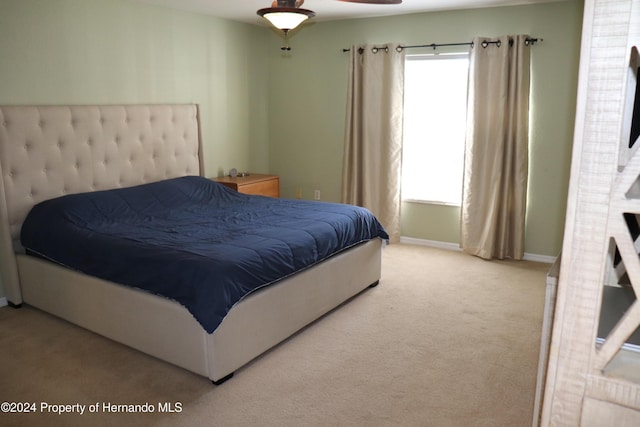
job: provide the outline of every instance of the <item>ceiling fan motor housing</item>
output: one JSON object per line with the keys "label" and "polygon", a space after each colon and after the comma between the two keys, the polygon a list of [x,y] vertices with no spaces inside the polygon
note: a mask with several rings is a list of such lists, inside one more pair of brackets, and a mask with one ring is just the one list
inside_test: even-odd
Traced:
{"label": "ceiling fan motor housing", "polygon": [[297,4],[297,0],[277,0],[277,7],[297,7],[296,2]]}

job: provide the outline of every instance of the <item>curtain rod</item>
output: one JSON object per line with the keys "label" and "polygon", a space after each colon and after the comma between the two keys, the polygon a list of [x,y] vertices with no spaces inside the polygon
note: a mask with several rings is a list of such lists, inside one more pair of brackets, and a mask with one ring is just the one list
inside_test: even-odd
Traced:
{"label": "curtain rod", "polygon": [[[473,47],[474,43],[473,42],[449,43],[441,44],[431,43],[433,44],[399,46],[396,48],[399,52],[404,49],[417,48],[421,48],[430,47],[434,49],[445,46],[463,46],[465,45]],[[525,38],[525,45],[534,45],[538,42],[542,42],[544,40],[541,38]],[[501,44],[501,40],[490,41],[492,40],[484,40],[481,44],[484,48],[491,44],[495,44],[499,47]],[[375,53],[381,49],[388,50],[388,46],[382,46],[376,47],[375,45],[372,49]],[[348,48],[343,48],[342,51],[344,52],[348,52],[352,49]],[[513,44],[513,39],[510,39],[509,43],[511,47]],[[359,48],[359,53],[362,53],[363,48]]]}

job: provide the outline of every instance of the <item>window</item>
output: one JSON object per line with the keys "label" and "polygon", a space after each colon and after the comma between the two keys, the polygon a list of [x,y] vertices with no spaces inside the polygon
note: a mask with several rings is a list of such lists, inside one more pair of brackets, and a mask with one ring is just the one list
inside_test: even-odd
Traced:
{"label": "window", "polygon": [[402,200],[455,205],[461,205],[466,119],[467,84],[469,63],[468,54],[441,54],[426,56],[407,56],[405,66],[404,124],[403,145]]}

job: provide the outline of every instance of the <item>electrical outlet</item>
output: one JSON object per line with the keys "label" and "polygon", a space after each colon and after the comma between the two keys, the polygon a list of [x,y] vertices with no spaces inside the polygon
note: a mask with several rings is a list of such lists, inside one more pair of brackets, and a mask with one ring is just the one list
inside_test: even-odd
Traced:
{"label": "electrical outlet", "polygon": [[298,187],[295,191],[295,195],[296,199],[301,199],[302,197],[302,189]]}
{"label": "electrical outlet", "polygon": [[320,190],[314,190],[314,199],[317,200],[321,200],[321,194]]}

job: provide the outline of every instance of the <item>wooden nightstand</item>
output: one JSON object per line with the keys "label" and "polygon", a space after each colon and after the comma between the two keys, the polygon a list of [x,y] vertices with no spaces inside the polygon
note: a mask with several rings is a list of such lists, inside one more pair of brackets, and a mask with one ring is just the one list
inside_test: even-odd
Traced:
{"label": "wooden nightstand", "polygon": [[279,176],[275,175],[251,174],[243,177],[232,177],[228,176],[213,178],[213,180],[241,193],[247,194],[260,195],[279,198]]}

